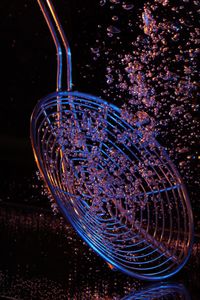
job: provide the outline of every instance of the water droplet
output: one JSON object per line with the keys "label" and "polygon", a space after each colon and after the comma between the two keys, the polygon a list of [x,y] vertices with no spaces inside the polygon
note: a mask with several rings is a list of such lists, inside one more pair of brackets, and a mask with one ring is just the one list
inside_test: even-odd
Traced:
{"label": "water droplet", "polygon": [[122,5],[123,9],[128,10],[132,10],[134,6],[133,4],[124,4]]}
{"label": "water droplet", "polygon": [[90,48],[91,52],[95,54],[99,53],[99,48]]}
{"label": "water droplet", "polygon": [[104,6],[105,5],[107,0],[100,0],[99,4],[100,2],[100,6]]}
{"label": "water droplet", "polygon": [[113,21],[117,21],[119,19],[118,16],[113,16],[112,19]]}
{"label": "water droplet", "polygon": [[120,33],[120,29],[117,28],[117,27],[110,25],[107,29],[108,32],[112,34],[116,34]]}
{"label": "water droplet", "polygon": [[111,3],[116,4],[118,4],[122,1],[120,0],[110,0]]}

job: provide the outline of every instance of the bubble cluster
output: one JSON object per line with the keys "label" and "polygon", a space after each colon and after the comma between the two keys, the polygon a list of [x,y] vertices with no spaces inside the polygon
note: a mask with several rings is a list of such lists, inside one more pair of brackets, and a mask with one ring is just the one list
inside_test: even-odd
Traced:
{"label": "bubble cluster", "polygon": [[[148,114],[153,121],[149,131],[155,134],[162,144],[167,148],[171,158],[175,161],[181,173],[191,192],[192,201],[198,200],[200,182],[199,169],[200,163],[199,159],[200,117],[199,88],[199,69],[200,39],[199,21],[200,5],[199,1],[183,1],[153,0],[141,2],[141,4],[135,3],[135,9],[122,15],[122,6],[115,6],[114,14],[120,16],[117,21],[121,24],[121,31],[118,35],[118,41],[113,34],[111,43],[104,38],[98,40],[99,54],[99,59],[104,59],[107,63],[105,74],[107,85],[103,92],[108,99],[114,99],[123,105],[123,109],[134,115],[139,111]],[[102,36],[104,27],[102,23]],[[104,55],[107,49],[108,55]],[[114,20],[111,18],[111,25]],[[105,10],[110,8],[105,6]],[[115,21],[115,26],[119,25]]]}

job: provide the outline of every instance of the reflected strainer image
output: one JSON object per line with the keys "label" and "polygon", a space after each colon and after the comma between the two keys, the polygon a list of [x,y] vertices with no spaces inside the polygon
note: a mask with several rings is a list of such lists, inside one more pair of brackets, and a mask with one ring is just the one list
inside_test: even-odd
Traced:
{"label": "reflected strainer image", "polygon": [[191,300],[191,298],[186,288],[182,284],[168,283],[161,283],[159,284],[150,286],[139,291],[135,292],[132,293],[127,296],[122,298],[121,300],[137,300],[150,299],[148,300],[158,299],[162,300],[163,299],[167,300],[174,299]]}
{"label": "reflected strainer image", "polygon": [[123,111],[114,105],[98,97],[84,93],[72,91],[72,74],[71,53],[69,45],[53,5],[50,0],[37,0],[41,9],[55,44],[57,53],[57,85],[56,92],[48,95],[39,101],[35,107],[31,119],[31,141],[36,162],[42,177],[55,203],[62,214],[70,223],[87,244],[98,254],[108,262],[112,269],[118,269],[134,277],[141,279],[157,280],[169,277],[176,273],[185,265],[191,252],[193,236],[193,220],[192,211],[188,195],[180,174],[162,146],[156,141],[155,137],[140,129],[152,122],[147,117],[138,119],[137,114],[129,121]]}

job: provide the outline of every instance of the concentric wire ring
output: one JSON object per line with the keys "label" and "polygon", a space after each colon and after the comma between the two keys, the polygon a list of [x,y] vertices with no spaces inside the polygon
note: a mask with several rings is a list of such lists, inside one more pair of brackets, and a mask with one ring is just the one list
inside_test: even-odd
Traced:
{"label": "concentric wire ring", "polygon": [[54,93],[39,101],[33,112],[31,122],[31,137],[35,158],[39,168],[50,191],[63,214],[87,243],[108,262],[122,271],[138,278],[155,280],[168,277],[177,272],[186,262],[190,254],[193,234],[193,222],[190,204],[185,188],[179,174],[163,149],[155,140],[146,141],[137,126],[133,127],[122,118],[120,109],[99,98],[90,95],[77,92],[59,92]]}

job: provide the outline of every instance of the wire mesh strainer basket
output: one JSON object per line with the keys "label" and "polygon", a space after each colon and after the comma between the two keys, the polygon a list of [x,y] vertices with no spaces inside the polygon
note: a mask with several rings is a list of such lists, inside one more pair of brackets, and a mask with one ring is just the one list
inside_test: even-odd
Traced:
{"label": "wire mesh strainer basket", "polygon": [[[97,97],[87,94],[71,91],[71,71],[70,50],[63,31],[51,2],[38,0],[57,47],[58,72],[57,79],[57,92],[51,94],[39,101],[33,112],[31,120],[31,138],[36,162],[51,194],[65,217],[69,220],[78,233],[91,247],[111,265],[135,277],[154,280],[168,277],[180,270],[187,260],[191,250],[193,231],[193,222],[191,208],[185,187],[179,174],[162,147],[152,138],[146,140],[136,124],[131,126],[124,118],[120,109],[113,105]],[[59,37],[67,53],[67,91],[62,91],[62,53]]]}

